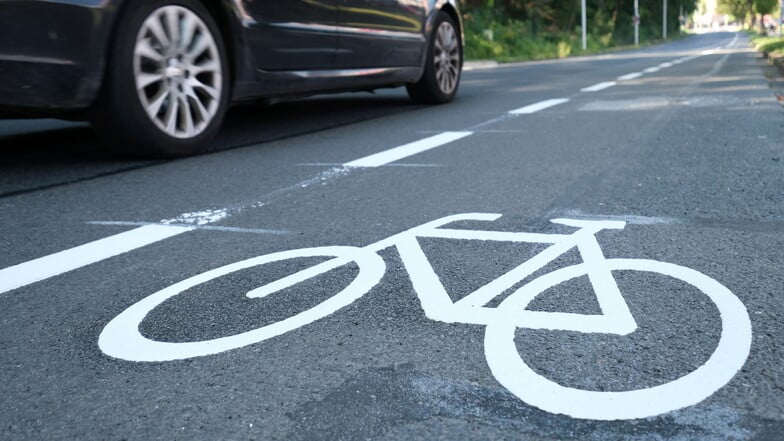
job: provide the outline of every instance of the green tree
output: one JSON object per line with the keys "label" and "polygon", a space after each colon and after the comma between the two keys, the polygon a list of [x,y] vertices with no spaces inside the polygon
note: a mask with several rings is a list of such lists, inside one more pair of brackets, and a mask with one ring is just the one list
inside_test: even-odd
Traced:
{"label": "green tree", "polygon": [[754,6],[755,0],[718,0],[718,11],[721,13],[727,14],[733,17],[737,20],[745,21],[748,17],[754,17]]}

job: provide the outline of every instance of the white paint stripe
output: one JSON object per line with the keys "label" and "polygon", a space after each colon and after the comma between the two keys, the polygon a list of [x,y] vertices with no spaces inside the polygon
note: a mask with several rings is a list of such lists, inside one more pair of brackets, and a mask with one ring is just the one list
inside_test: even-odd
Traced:
{"label": "white paint stripe", "polygon": [[[231,232],[276,235],[287,235],[292,233],[286,230],[279,230],[261,229],[249,228],[231,227],[219,226],[201,225],[193,227],[187,224],[177,224],[171,223],[166,226],[177,226],[189,228],[196,230]],[[94,225],[104,225],[127,226],[137,226],[162,225],[158,223],[146,222],[106,221],[91,221],[87,224]]]}
{"label": "white paint stripe", "polygon": [[660,68],[663,69],[669,68],[673,66],[673,63],[671,62],[664,62],[659,65]]}
{"label": "white paint stripe", "polygon": [[646,73],[655,73],[662,69],[658,68],[660,67],[649,67],[651,68],[644,69],[643,72]]}
{"label": "white paint stripe", "polygon": [[517,109],[511,111],[508,113],[517,115],[522,114],[532,114],[548,108],[562,104],[567,102],[570,100],[567,98],[560,98],[556,99],[552,99],[533,104]]}
{"label": "white paint stripe", "polygon": [[634,72],[636,73],[631,73],[624,75],[621,76],[617,78],[620,81],[631,80],[636,79],[643,76],[643,73],[639,72]]}
{"label": "white paint stripe", "polygon": [[596,84],[592,86],[581,89],[582,92],[596,92],[604,90],[615,86],[617,83],[613,81],[609,81],[611,82],[603,82]]}
{"label": "white paint stripe", "polygon": [[703,55],[711,55],[715,53],[715,50],[707,50],[700,53]]}
{"label": "white paint stripe", "polygon": [[0,270],[0,294],[103,260],[164,239],[184,233],[193,229],[189,227],[154,225],[141,227],[122,233],[23,263]]}
{"label": "white paint stripe", "polygon": [[358,159],[354,161],[344,164],[345,167],[379,167],[416,154],[447,144],[466,137],[472,135],[474,132],[446,132],[388,150]]}
{"label": "white paint stripe", "polygon": [[563,215],[570,218],[580,220],[620,221],[627,224],[644,225],[670,224],[683,223],[683,221],[675,218],[657,217],[651,217],[635,215],[618,215],[596,214],[585,213],[579,210],[557,210],[550,213],[549,216]]}

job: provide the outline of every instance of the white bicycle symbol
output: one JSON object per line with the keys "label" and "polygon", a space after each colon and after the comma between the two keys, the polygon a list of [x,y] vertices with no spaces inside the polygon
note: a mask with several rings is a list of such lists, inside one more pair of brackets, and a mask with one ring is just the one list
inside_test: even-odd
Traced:
{"label": "white bicycle symbol", "polygon": [[[611,420],[650,417],[699,403],[728,383],[743,366],[749,354],[752,335],[750,319],[742,302],[719,282],[693,269],[654,260],[605,258],[595,235],[603,229],[623,229],[626,222],[561,219],[554,219],[550,222],[577,228],[572,234],[543,234],[443,228],[448,224],[460,221],[496,221],[500,214],[469,213],[445,217],[408,230],[364,247],[327,246],[277,252],[226,265],[189,278],[148,296],[125,310],[106,325],[99,338],[99,347],[107,355],[124,360],[155,362],[183,359],[219,353],[257,343],[296,329],[326,316],[350,304],[371,290],[384,276],[386,266],[378,252],[393,246],[397,248],[427,317],[441,322],[485,325],[486,330],[484,342],[487,362],[495,378],[511,392],[525,402],[548,412],[586,419]],[[611,272],[619,270],[659,273],[690,284],[709,297],[720,313],[722,330],[718,345],[707,361],[695,370],[673,381],[649,388],[617,392],[589,391],[565,387],[538,374],[521,359],[514,340],[517,328],[628,335],[638,328]],[[248,292],[248,298],[262,298],[352,262],[360,267],[357,276],[347,287],[318,305],[283,320],[244,333],[203,341],[173,343],[150,340],[140,333],[139,326],[150,312],[167,300],[191,288],[227,274],[257,266],[296,258],[325,256],[331,259]],[[419,237],[430,238],[551,244],[545,250],[456,302],[452,301],[419,244]],[[558,284],[585,275],[589,277],[602,311],[600,315],[531,311],[525,309],[539,294]],[[562,268],[538,277],[519,288],[494,308],[485,306],[501,294],[574,247],[579,250],[583,263]]]}

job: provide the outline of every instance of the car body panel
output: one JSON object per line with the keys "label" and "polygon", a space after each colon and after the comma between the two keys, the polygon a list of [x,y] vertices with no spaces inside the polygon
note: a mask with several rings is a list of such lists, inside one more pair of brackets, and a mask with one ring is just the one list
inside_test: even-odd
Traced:
{"label": "car body panel", "polygon": [[[442,8],[459,9],[456,0],[294,0],[288,2],[265,0],[205,0],[205,4],[223,32],[231,64],[232,102],[249,99],[394,87],[417,81],[424,70],[427,36],[431,33],[436,14]],[[114,28],[125,7],[135,0],[1,0],[0,5],[0,117],[55,116],[88,109],[99,93],[107,61],[111,55]]]}
{"label": "car body panel", "polygon": [[421,64],[422,55],[426,47],[425,23],[430,7],[428,0],[340,0],[338,19],[339,42],[338,65],[345,68],[352,68],[367,66],[417,66]]}
{"label": "car body panel", "polygon": [[65,0],[55,1],[5,0],[0,3],[0,107],[9,108],[42,110],[83,108],[91,103],[100,86],[106,53],[106,43],[109,39],[118,2],[111,0]]}
{"label": "car body panel", "polygon": [[246,1],[241,3],[245,12],[252,18],[245,21],[245,31],[254,56],[256,68],[267,70],[329,69],[334,67],[337,44],[337,0],[288,0],[284,2],[276,1]]}

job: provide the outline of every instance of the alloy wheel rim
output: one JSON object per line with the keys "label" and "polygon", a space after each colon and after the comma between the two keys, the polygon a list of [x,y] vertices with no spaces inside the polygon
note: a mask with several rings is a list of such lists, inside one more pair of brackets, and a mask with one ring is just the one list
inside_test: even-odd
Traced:
{"label": "alloy wheel rim", "polygon": [[192,11],[180,6],[164,6],[154,11],[143,23],[137,35],[133,58],[135,84],[139,99],[146,113],[160,130],[175,138],[186,139],[196,137],[206,129],[219,110],[222,91],[222,66],[216,42],[204,21]]}
{"label": "alloy wheel rim", "polygon": [[454,26],[450,23],[445,21],[441,23],[436,33],[436,38],[434,44],[434,62],[436,77],[441,92],[448,95],[454,92],[458,84],[460,69],[460,52],[459,43]]}

